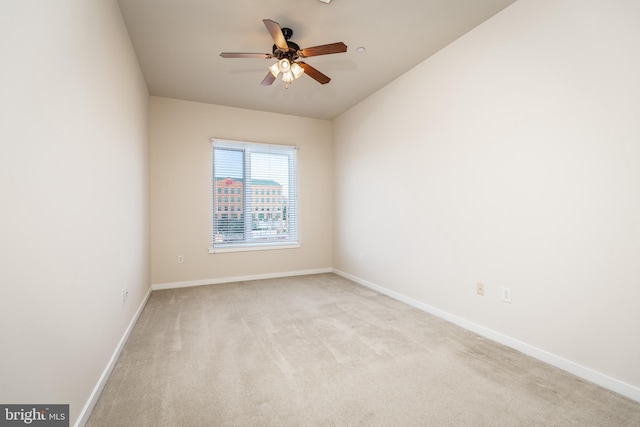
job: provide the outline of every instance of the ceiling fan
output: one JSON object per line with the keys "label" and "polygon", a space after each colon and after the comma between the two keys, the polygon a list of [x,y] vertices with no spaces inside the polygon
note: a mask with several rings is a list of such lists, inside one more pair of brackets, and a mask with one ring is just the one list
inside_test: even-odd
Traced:
{"label": "ceiling fan", "polygon": [[294,32],[289,28],[281,28],[277,22],[269,19],[262,19],[274,42],[272,53],[246,53],[224,52],[219,55],[224,58],[260,58],[265,59],[274,58],[279,61],[269,67],[269,72],[260,84],[270,86],[280,74],[287,86],[305,73],[321,84],[329,83],[330,78],[300,59],[323,55],[346,52],[348,48],[343,42],[339,42],[302,49],[295,43],[289,40]]}

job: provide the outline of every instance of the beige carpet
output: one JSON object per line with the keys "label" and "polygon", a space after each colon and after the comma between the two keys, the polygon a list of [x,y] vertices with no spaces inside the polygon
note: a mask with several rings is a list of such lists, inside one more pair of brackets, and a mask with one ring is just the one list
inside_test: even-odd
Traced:
{"label": "beige carpet", "polygon": [[207,286],[153,292],[89,420],[88,426],[540,426],[640,426],[640,404],[587,382],[333,274],[318,275]]}

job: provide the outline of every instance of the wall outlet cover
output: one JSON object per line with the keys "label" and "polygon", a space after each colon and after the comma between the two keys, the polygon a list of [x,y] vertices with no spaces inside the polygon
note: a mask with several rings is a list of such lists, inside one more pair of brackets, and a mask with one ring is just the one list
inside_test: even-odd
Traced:
{"label": "wall outlet cover", "polygon": [[511,289],[503,286],[501,289],[502,295],[502,301],[504,302],[511,303],[512,301],[512,296]]}

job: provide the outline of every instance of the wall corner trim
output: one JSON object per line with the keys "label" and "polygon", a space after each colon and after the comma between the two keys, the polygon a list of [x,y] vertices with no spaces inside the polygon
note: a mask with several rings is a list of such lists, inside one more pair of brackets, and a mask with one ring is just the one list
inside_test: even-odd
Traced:
{"label": "wall corner trim", "polygon": [[73,427],[83,427],[87,422],[112,372],[127,341],[152,292],[151,286],[150,287],[134,315],[117,345],[113,353],[97,383],[90,395],[77,420]]}
{"label": "wall corner trim", "polygon": [[334,273],[361,285],[428,313],[436,316],[498,343],[514,349],[541,361],[570,373],[576,376],[622,395],[640,403],[640,388],[608,376],[604,374],[531,345],[449,313],[426,304],[419,301],[383,287],[337,269],[333,269]]}

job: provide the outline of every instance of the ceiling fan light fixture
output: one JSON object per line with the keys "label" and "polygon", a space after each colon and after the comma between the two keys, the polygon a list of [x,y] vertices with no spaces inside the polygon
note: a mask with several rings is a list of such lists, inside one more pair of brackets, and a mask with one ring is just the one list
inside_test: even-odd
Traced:
{"label": "ceiling fan light fixture", "polygon": [[274,77],[275,78],[277,78],[280,71],[279,70],[279,65],[277,62],[272,65],[268,67],[269,70]]}
{"label": "ceiling fan light fixture", "polygon": [[297,79],[301,77],[304,73],[304,69],[298,64],[294,62],[291,65],[291,71],[295,79]]}
{"label": "ceiling fan light fixture", "polygon": [[283,73],[288,72],[290,71],[291,65],[288,59],[285,58],[278,61],[278,67],[279,71]]}
{"label": "ceiling fan light fixture", "polygon": [[283,73],[282,80],[286,83],[290,83],[294,80],[294,76],[292,72],[291,71],[287,71]]}

